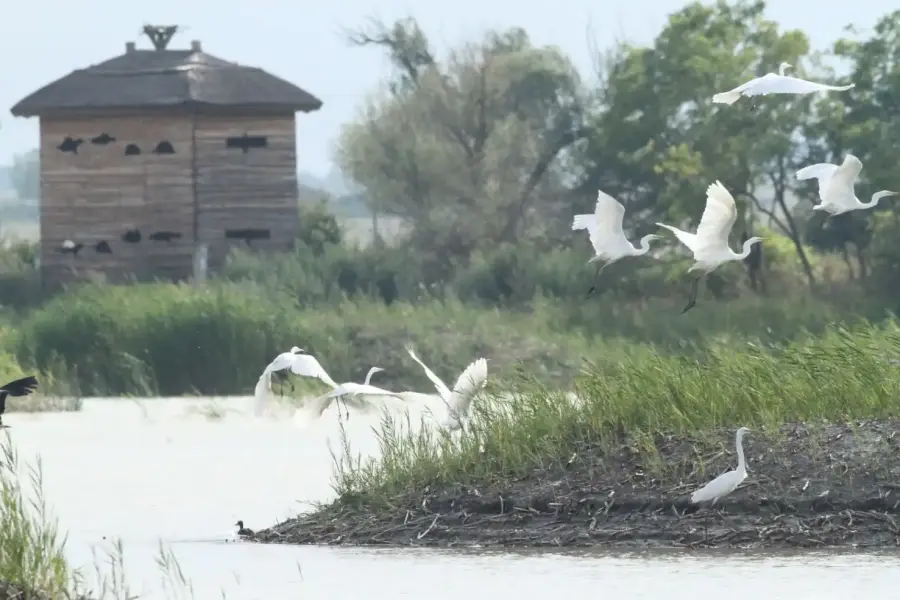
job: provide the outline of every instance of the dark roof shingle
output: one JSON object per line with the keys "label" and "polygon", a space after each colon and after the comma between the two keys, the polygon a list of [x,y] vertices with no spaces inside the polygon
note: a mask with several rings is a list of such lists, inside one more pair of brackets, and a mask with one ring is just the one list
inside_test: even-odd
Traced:
{"label": "dark roof shingle", "polygon": [[79,69],[47,85],[19,101],[11,110],[14,116],[27,117],[62,111],[183,106],[201,110],[205,107],[240,107],[250,109],[282,109],[307,112],[319,109],[323,103],[312,94],[259,68],[249,67],[226,61],[200,51],[188,50],[129,50],[124,54],[84,69]]}

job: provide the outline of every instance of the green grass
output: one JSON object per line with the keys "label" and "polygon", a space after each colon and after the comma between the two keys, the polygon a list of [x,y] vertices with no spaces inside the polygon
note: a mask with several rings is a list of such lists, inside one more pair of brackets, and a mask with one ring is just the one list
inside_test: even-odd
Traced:
{"label": "green grass", "polygon": [[[780,347],[712,343],[693,357],[673,356],[648,350],[584,369],[575,386],[576,401],[530,377],[494,383],[495,389],[476,403],[475,415],[461,435],[451,437],[427,426],[413,431],[408,423],[385,421],[380,433],[381,459],[355,460],[348,446],[336,459],[335,488],[339,496],[337,503],[359,502],[374,509],[397,506],[397,499],[419,490],[449,488],[461,484],[500,486],[535,473],[552,472],[584,447],[601,448],[628,440],[652,457],[656,440],[665,435],[696,435],[741,425],[768,431],[787,422],[839,422],[862,419],[894,417],[900,414],[900,369],[886,359],[900,357],[900,328],[893,320],[880,327],[861,325],[853,329],[831,328],[822,337],[807,336]],[[509,393],[499,400],[498,387]]]}
{"label": "green grass", "polygon": [[[126,286],[84,285],[28,313],[17,325],[0,331],[0,349],[8,348],[9,356],[0,353],[0,373],[21,370],[20,364],[38,369],[64,395],[211,395],[250,394],[263,368],[272,358],[295,344],[313,353],[336,381],[361,381],[371,365],[387,369],[376,376],[377,384],[389,389],[431,392],[431,385],[403,350],[411,342],[424,360],[446,378],[453,378],[477,356],[491,359],[491,375],[510,376],[522,369],[550,386],[570,386],[586,360],[598,364],[613,363],[651,348],[667,355],[694,355],[698,341],[740,344],[749,339],[768,345],[823,330],[828,322],[855,323],[860,317],[841,308],[840,300],[821,301],[809,296],[776,301],[752,295],[722,302],[708,301],[687,315],[678,315],[682,298],[628,306],[613,299],[570,303],[539,297],[520,309],[487,308],[452,299],[386,303],[367,298],[308,305],[271,286],[246,281],[213,283],[205,287],[159,283]],[[324,388],[316,384],[303,391],[316,393]]]}

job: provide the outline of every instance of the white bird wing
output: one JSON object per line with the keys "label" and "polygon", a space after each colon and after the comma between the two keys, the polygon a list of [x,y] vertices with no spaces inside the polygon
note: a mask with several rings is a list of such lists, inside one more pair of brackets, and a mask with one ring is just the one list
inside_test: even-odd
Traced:
{"label": "white bird wing", "polygon": [[416,355],[414,351],[411,347],[407,347],[406,349],[408,353],[423,369],[426,375],[431,381],[435,387],[442,399],[447,402],[451,396],[451,391],[438,376],[425,365]]}
{"label": "white bird wing", "polygon": [[292,373],[303,376],[317,378],[333,388],[337,388],[338,384],[329,376],[314,356],[306,354],[292,354],[290,368]]}
{"label": "white bird wing", "polygon": [[662,227],[672,232],[681,243],[693,251],[696,244],[696,234],[686,232],[675,227],[664,223],[656,222],[656,226]]}
{"label": "white bird wing", "polygon": [[621,243],[622,240],[626,240],[622,225],[625,211],[624,207],[619,201],[602,191],[598,190],[594,214],[588,214],[576,215],[573,220],[572,230],[587,229],[591,243],[597,255],[602,255],[611,245]]}
{"label": "white bird wing", "polygon": [[843,162],[834,172],[823,189],[819,191],[823,203],[850,208],[855,206],[856,200],[854,186],[863,166],[860,160],[852,154],[848,154]]}
{"label": "white bird wing", "polygon": [[728,237],[737,217],[736,205],[733,197],[720,181],[716,181],[708,187],[706,205],[697,229],[695,246],[692,250],[695,256],[707,249],[714,248],[728,247]]}
{"label": "white bird wing", "polygon": [[806,180],[816,178],[818,185],[818,192],[821,200],[824,200],[824,192],[828,182],[838,168],[838,165],[827,163],[817,163],[803,168],[797,171],[796,176],[798,180]]}
{"label": "white bird wing", "polygon": [[748,97],[770,94],[807,94],[822,91],[843,91],[852,88],[854,84],[846,86],[834,86],[810,81],[794,77],[771,73],[747,83],[744,89],[740,90],[743,95]]}
{"label": "white bird wing", "polygon": [[704,502],[716,499],[728,494],[736,489],[745,478],[747,474],[742,474],[736,470],[731,470],[720,475],[693,493],[690,498],[692,503]]}
{"label": "white bird wing", "polygon": [[452,410],[459,412],[466,412],[475,395],[485,384],[487,377],[487,361],[483,357],[471,362],[459,377],[456,382],[453,389],[452,404]]}

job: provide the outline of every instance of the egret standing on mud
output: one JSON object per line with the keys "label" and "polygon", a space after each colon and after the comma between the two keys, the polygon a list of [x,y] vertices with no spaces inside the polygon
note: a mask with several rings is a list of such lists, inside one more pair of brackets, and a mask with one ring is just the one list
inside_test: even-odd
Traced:
{"label": "egret standing on mud", "polygon": [[649,234],[640,239],[638,249],[628,241],[623,230],[624,206],[614,198],[598,189],[594,214],[578,214],[574,216],[572,227],[573,231],[586,229],[595,254],[587,263],[602,262],[595,272],[594,282],[585,297],[589,297],[596,289],[597,279],[602,271],[611,264],[627,256],[642,256],[650,250],[649,242],[660,238],[659,234]]}
{"label": "egret standing on mud", "polygon": [[706,205],[696,233],[689,233],[669,225],[661,223],[656,224],[673,232],[679,241],[691,250],[695,262],[688,270],[688,274],[696,270],[702,273],[693,280],[690,298],[682,313],[686,312],[695,306],[700,279],[726,262],[743,260],[748,257],[754,244],[762,241],[761,237],[752,237],[745,241],[741,253],[735,253],[728,245],[729,234],[737,218],[737,212],[734,199],[730,193],[720,182],[716,181],[708,187]]}
{"label": "egret standing on mud", "polygon": [[718,499],[731,493],[745,480],[747,475],[745,457],[742,445],[743,436],[751,430],[745,427],[740,427],[736,433],[735,440],[736,450],[738,457],[738,465],[736,469],[723,473],[692,494],[690,500],[692,504],[698,504],[704,502],[711,501],[710,506],[714,506]]}
{"label": "egret standing on mud", "polygon": [[741,427],[736,432],[735,441],[738,458],[738,465],[736,469],[723,473],[692,494],[690,499],[692,504],[697,504],[711,500],[711,505],[715,505],[718,499],[733,492],[747,477],[745,457],[742,445],[743,436],[751,430],[745,427]]}
{"label": "egret standing on mud", "polygon": [[[712,99],[713,103],[731,105],[742,97],[754,97],[772,94],[786,94],[803,95],[817,92],[830,91],[845,91],[855,87],[855,83],[844,86],[831,86],[785,75],[785,71],[793,66],[783,61],[779,66],[778,74],[772,72],[760,77],[755,78],[729,91],[715,94]],[[755,109],[757,104],[751,104],[751,109]]]}
{"label": "egret standing on mud", "polygon": [[487,377],[487,361],[483,358],[478,358],[469,365],[458,378],[452,391],[416,355],[412,347],[406,347],[407,352],[423,369],[426,375],[436,388],[440,397],[448,409],[447,415],[440,425],[452,432],[462,427],[461,420],[467,416],[474,396],[485,385]]}
{"label": "egret standing on mud", "polygon": [[819,163],[807,166],[797,171],[796,176],[798,180],[816,179],[818,183],[818,192],[821,202],[812,208],[815,210],[821,210],[833,216],[855,210],[869,209],[877,205],[881,198],[896,195],[897,192],[882,190],[873,194],[871,201],[863,203],[855,195],[854,187],[863,166],[860,160],[852,154],[847,154],[843,162],[840,166],[828,163]]}

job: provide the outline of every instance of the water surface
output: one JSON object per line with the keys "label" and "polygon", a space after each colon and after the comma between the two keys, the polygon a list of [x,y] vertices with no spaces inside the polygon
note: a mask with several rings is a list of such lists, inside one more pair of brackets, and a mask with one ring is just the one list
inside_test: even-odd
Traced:
{"label": "water surface", "polygon": [[[726,592],[731,600],[848,599],[863,591],[869,597],[893,598],[900,575],[900,554],[797,553],[755,554],[687,551],[668,551],[649,554],[452,552],[273,546],[228,541],[232,523],[241,518],[251,528],[264,527],[333,496],[331,448],[338,450],[338,421],[333,409],[318,421],[303,414],[255,417],[252,398],[208,399],[89,399],[80,413],[7,414],[5,422],[23,461],[41,454],[46,498],[69,536],[68,554],[90,574],[114,537],[123,540],[126,575],[133,590],[146,598],[167,598],[156,562],[160,541],[173,552],[198,598],[265,599],[361,599],[426,598],[438,600],[466,597],[541,599],[560,597],[689,600]],[[378,425],[380,415],[352,411],[345,425],[354,450],[369,455],[377,449],[371,428]],[[209,412],[224,413],[221,418],[208,418]],[[422,407],[412,409],[416,420]]]}

